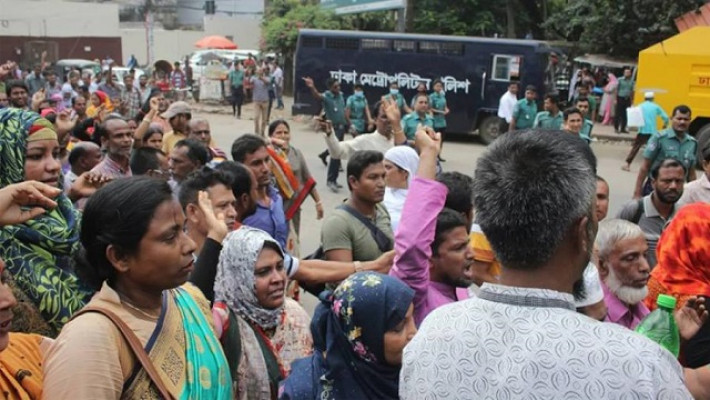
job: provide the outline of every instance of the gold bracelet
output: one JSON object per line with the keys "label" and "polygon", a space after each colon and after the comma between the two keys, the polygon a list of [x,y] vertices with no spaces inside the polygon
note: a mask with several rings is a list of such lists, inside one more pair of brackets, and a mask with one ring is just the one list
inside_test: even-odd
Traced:
{"label": "gold bracelet", "polygon": [[361,262],[360,261],[356,261],[352,264],[354,264],[354,269],[355,273],[364,271],[363,270],[363,267]]}

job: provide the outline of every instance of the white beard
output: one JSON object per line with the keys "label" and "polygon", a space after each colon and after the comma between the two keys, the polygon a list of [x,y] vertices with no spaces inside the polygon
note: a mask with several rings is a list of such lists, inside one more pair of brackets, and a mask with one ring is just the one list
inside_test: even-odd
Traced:
{"label": "white beard", "polygon": [[613,267],[610,266],[608,275],[605,280],[605,283],[611,292],[620,300],[628,305],[635,305],[645,299],[648,294],[648,287],[639,288],[626,286],[619,280],[614,271]]}

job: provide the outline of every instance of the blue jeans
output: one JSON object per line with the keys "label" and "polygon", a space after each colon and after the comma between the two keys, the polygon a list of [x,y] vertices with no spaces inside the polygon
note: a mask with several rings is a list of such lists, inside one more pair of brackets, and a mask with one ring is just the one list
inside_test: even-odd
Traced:
{"label": "blue jeans", "polygon": [[[339,170],[341,165],[341,160],[335,159],[331,157],[327,172],[327,182],[337,182],[339,174]],[[336,138],[340,141],[344,140],[344,136],[346,129],[346,125],[334,125],[334,129]]]}

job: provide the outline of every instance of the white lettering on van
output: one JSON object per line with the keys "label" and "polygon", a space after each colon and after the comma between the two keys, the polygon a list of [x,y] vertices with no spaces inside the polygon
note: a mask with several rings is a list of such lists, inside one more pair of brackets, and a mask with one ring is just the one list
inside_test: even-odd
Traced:
{"label": "white lettering on van", "polygon": [[[340,82],[345,82],[349,84],[359,83],[364,86],[380,88],[385,88],[389,87],[391,83],[397,83],[401,89],[416,89],[420,83],[424,83],[429,91],[431,89],[432,79],[424,78],[417,74],[401,72],[392,75],[379,71],[372,73],[366,73],[358,74],[355,70],[348,72],[339,70],[335,71],[330,71],[330,77]],[[468,94],[471,83],[468,79],[460,81],[452,76],[446,76],[441,78],[445,91],[457,93],[461,90]]]}

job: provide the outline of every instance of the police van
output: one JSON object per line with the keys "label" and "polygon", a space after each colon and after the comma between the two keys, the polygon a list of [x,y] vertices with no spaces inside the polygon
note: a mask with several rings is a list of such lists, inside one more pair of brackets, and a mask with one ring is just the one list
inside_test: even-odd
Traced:
{"label": "police van", "polygon": [[301,77],[312,77],[319,91],[324,91],[326,79],[332,78],[340,82],[345,97],[353,93],[353,84],[361,84],[371,106],[388,93],[390,84],[396,82],[407,103],[415,93],[417,85],[423,82],[431,93],[433,82],[438,79],[442,81],[450,112],[447,116],[447,132],[478,134],[485,143],[491,143],[500,133],[497,111],[500,97],[507,91],[510,81],[519,81],[521,89],[518,96],[522,99],[526,85],[536,86],[540,100],[543,94],[554,90],[555,82],[554,66],[551,60],[552,48],[542,41],[452,36],[352,31],[339,31],[302,29],[299,33],[295,62],[295,78],[293,114],[316,115],[322,106],[313,96]]}

